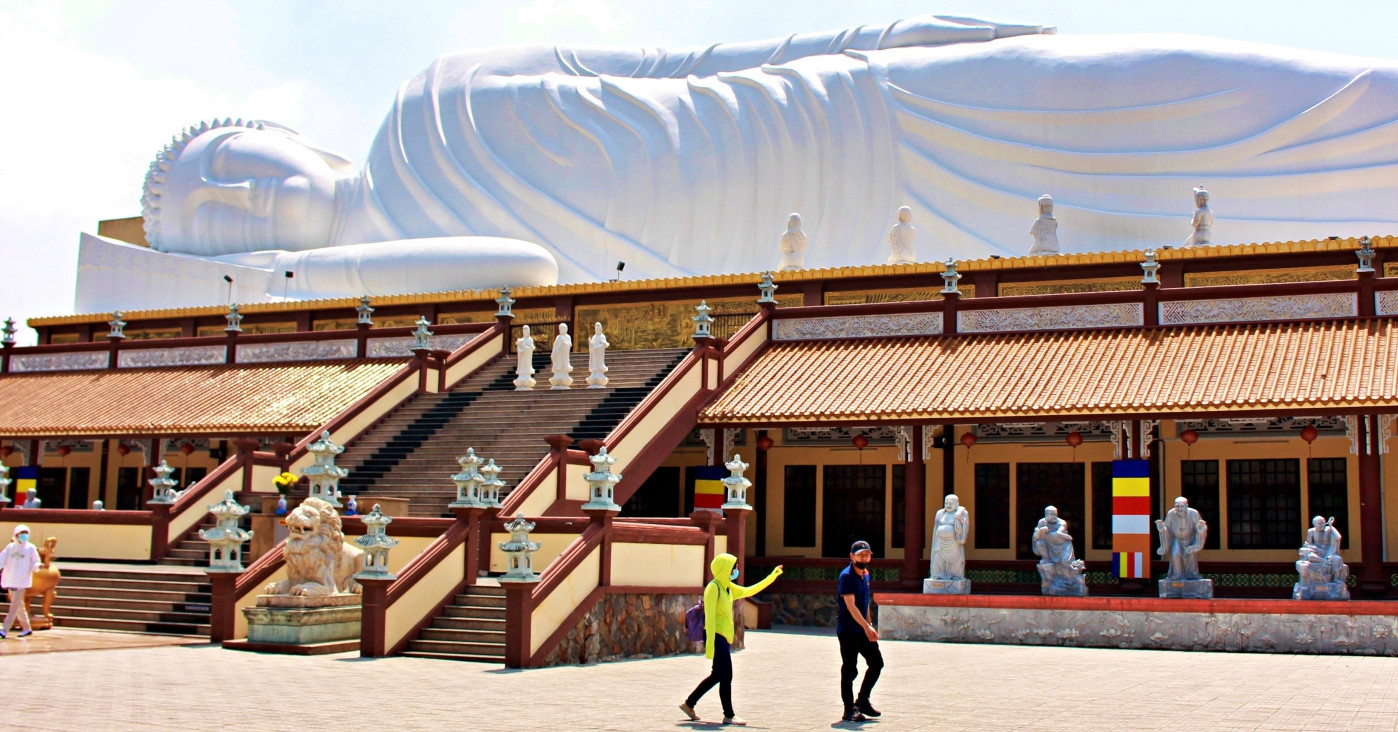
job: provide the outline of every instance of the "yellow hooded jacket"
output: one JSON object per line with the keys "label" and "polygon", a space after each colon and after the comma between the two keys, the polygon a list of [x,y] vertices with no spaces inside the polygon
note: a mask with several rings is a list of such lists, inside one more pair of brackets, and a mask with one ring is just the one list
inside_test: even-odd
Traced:
{"label": "yellow hooded jacket", "polygon": [[780,567],[755,585],[746,587],[733,583],[730,578],[738,559],[734,555],[723,553],[715,556],[710,565],[714,579],[706,586],[703,595],[706,637],[705,658],[712,659],[714,655],[714,638],[716,634],[722,635],[731,645],[734,639],[733,601],[757,594],[766,588],[782,574]]}

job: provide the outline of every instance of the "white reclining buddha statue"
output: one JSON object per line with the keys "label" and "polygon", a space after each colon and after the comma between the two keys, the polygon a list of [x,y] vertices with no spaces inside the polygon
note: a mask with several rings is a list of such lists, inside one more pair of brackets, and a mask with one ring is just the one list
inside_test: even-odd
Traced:
{"label": "white reclining buddha statue", "polygon": [[[1213,244],[1391,233],[1398,214],[1398,63],[1192,36],[1170,35],[1070,36],[1040,27],[927,15],[889,24],[687,50],[535,46],[482,49],[444,55],[402,86],[361,168],[285,127],[260,121],[199,126],[162,153],[147,180],[145,222],[153,250],[267,275],[262,297],[323,297],[603,280],[621,259],[634,277],[761,271],[777,265],[776,235],[790,212],[800,212],[809,242],[804,267],[882,263],[898,206],[912,207],[924,260],[1024,253],[1024,229],[1041,194],[1050,194],[1068,252],[1179,245],[1188,233],[1194,186],[1206,186],[1213,199]],[[93,284],[88,310],[119,306]],[[83,261],[92,284],[105,266],[95,250]],[[151,297],[192,297],[170,287]],[[224,292],[214,288],[202,302],[221,302]]]}

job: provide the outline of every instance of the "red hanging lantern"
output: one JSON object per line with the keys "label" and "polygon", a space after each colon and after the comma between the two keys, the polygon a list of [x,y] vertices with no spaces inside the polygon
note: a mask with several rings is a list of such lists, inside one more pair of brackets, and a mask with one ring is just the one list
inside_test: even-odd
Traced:
{"label": "red hanging lantern", "polygon": [[2,448],[0,448],[0,455],[7,458],[12,455],[14,451],[13,447],[9,445],[6,445]]}
{"label": "red hanging lantern", "polygon": [[193,444],[186,442],[181,444],[180,450],[183,454],[187,456],[192,454],[196,450]]}
{"label": "red hanging lantern", "polygon": [[1185,443],[1187,447],[1187,459],[1192,454],[1192,446],[1199,438],[1197,431],[1193,429],[1186,429],[1180,433],[1180,440]]}
{"label": "red hanging lantern", "polygon": [[1313,425],[1306,425],[1300,432],[1300,436],[1308,445],[1316,440],[1318,436],[1318,429]]}
{"label": "red hanging lantern", "polygon": [[972,432],[966,432],[961,436],[960,441],[962,445],[969,449],[973,447],[978,441],[977,435]]}
{"label": "red hanging lantern", "polygon": [[120,456],[125,457],[130,454],[131,450],[130,446],[123,443],[119,443],[116,450]]}
{"label": "red hanging lantern", "polygon": [[869,444],[869,440],[867,436],[861,433],[861,434],[856,435],[851,439],[852,443],[855,448],[862,451],[863,449],[867,448]]}
{"label": "red hanging lantern", "polygon": [[1076,431],[1073,431],[1068,434],[1065,439],[1068,445],[1075,449],[1082,444],[1083,439],[1080,433]]}
{"label": "red hanging lantern", "polygon": [[757,439],[756,444],[759,450],[765,451],[769,450],[773,447],[774,443],[772,438],[764,434]]}
{"label": "red hanging lantern", "polygon": [[71,447],[66,445],[62,445],[58,447],[57,452],[61,457],[67,457],[71,452]]}

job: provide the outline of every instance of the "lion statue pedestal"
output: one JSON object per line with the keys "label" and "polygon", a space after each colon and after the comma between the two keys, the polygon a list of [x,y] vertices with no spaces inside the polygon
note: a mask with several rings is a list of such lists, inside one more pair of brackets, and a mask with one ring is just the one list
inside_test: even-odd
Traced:
{"label": "lion statue pedestal", "polygon": [[255,606],[243,609],[248,625],[247,644],[301,646],[358,640],[361,626],[361,586],[351,577],[363,567],[363,551],[344,542],[340,516],[328,502],[314,497],[305,500],[286,517],[289,533],[285,548],[287,578],[267,585],[263,594],[257,597]]}

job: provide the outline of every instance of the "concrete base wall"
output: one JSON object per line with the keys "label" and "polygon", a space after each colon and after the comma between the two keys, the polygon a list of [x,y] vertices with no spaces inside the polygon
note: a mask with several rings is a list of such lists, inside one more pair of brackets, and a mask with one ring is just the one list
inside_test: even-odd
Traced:
{"label": "concrete base wall", "polygon": [[[1277,613],[1270,608],[1283,602],[1257,601],[1256,613],[1232,606],[1249,601],[1233,601],[1213,612],[1149,608],[1133,609],[1119,600],[1101,608],[1054,606],[1058,603],[1045,602],[1043,607],[1009,607],[913,605],[892,604],[885,600],[882,606],[880,632],[883,638],[926,641],[1175,650],[1372,655],[1398,655],[1398,616],[1378,613],[1355,605],[1392,605],[1387,603],[1294,603],[1291,612]],[[1306,604],[1339,605],[1314,613],[1295,606]],[[1398,605],[1375,610],[1398,613]],[[1028,600],[1052,600],[1060,598],[1020,598]],[[1073,598],[1083,603],[1091,598]]]}

